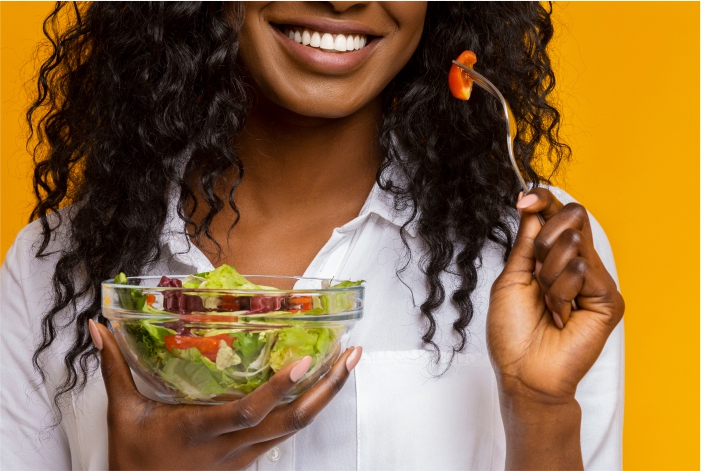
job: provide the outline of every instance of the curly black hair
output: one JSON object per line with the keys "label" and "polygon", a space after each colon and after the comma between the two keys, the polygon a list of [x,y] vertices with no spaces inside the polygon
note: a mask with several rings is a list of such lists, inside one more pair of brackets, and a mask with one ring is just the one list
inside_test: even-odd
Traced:
{"label": "curly black hair", "polygon": [[[138,273],[159,258],[163,249],[159,238],[166,223],[170,193],[179,195],[176,211],[195,240],[212,239],[209,229],[214,216],[228,204],[236,212],[235,191],[245,171],[231,144],[233,135],[243,128],[250,102],[238,62],[238,34],[245,6],[218,2],[97,2],[79,5],[58,3],[43,25],[52,51],[39,70],[37,96],[27,113],[35,165],[33,181],[37,203],[30,218],[40,220],[44,234],[36,257],[48,257],[50,242],[60,228],[63,239],[53,279],[54,304],[42,319],[42,340],[32,359],[42,379],[41,356],[53,344],[60,329],[70,328],[73,342],[65,358],[66,378],[56,389],[55,405],[66,392],[84,387],[88,373],[98,362],[87,328],[88,318],[107,324],[100,310],[100,282],[120,272]],[[553,35],[551,12],[538,2],[429,2],[422,39],[411,60],[383,92],[383,118],[379,141],[385,159],[376,177],[379,186],[394,197],[395,209],[412,214],[400,232],[406,245],[406,226],[414,223],[427,251],[419,261],[430,290],[419,307],[427,327],[422,340],[440,356],[440,351],[433,339],[436,329],[434,313],[447,297],[439,275],[449,270],[457,273],[461,285],[450,296],[459,313],[452,326],[460,337],[451,354],[464,349],[473,312],[471,295],[477,284],[481,248],[489,240],[501,246],[507,259],[514,236],[510,219],[519,185],[508,161],[503,117],[494,98],[475,91],[468,105],[453,98],[446,85],[451,60],[468,48],[478,55],[478,70],[493,81],[509,102],[519,125],[515,148],[523,175],[533,186],[549,181],[537,171],[546,158],[555,169],[571,152],[558,138],[560,115],[549,98],[556,81],[546,49]],[[230,191],[224,202],[214,189],[233,166],[239,180],[226,182]],[[194,219],[198,199],[207,205],[205,217]],[[69,204],[70,211],[58,212]]]}

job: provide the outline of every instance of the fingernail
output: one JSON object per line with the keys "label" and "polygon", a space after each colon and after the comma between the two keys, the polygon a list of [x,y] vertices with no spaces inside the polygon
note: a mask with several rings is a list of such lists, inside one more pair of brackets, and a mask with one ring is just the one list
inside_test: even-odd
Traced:
{"label": "fingernail", "polygon": [[538,201],[538,196],[534,194],[530,194],[525,196],[517,202],[516,207],[520,209],[528,208],[529,207]]}
{"label": "fingernail", "polygon": [[359,361],[362,354],[362,347],[356,347],[346,360],[347,371],[350,372],[355,368]]}
{"label": "fingernail", "polygon": [[306,356],[298,361],[297,365],[294,366],[290,372],[290,378],[292,382],[297,382],[306,372],[311,364],[312,360],[312,356]]}
{"label": "fingernail", "polygon": [[536,260],[534,274],[535,272],[535,276],[538,277],[541,269],[542,267],[542,262]]}
{"label": "fingernail", "polygon": [[518,195],[518,197],[517,201],[520,201],[523,197],[524,196],[523,191],[520,191]]}
{"label": "fingernail", "polygon": [[559,329],[563,329],[564,327],[564,325],[561,318],[558,313],[553,312],[552,315],[555,323]]}
{"label": "fingernail", "polygon": [[93,342],[96,348],[100,351],[103,349],[103,341],[100,333],[95,323],[91,318],[88,322],[89,326],[89,331]]}

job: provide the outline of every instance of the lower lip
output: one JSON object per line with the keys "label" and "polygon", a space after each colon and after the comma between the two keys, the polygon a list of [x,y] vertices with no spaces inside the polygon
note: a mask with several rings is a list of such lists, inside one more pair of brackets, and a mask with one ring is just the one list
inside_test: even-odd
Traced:
{"label": "lower lip", "polygon": [[295,41],[276,28],[271,26],[282,45],[293,57],[309,66],[316,71],[320,73],[333,74],[342,74],[350,72],[359,66],[377,46],[380,40],[376,38],[361,49],[357,51],[336,53],[332,52],[326,52],[320,48],[316,48],[304,45]]}

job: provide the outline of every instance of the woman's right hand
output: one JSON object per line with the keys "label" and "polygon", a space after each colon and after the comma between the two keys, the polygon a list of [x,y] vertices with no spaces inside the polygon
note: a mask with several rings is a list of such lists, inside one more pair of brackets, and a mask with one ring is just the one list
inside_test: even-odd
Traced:
{"label": "woman's right hand", "polygon": [[137,389],[129,368],[111,332],[104,326],[90,321],[90,329],[95,345],[100,351],[102,372],[108,398],[107,418],[109,447],[109,469],[244,469],[264,453],[308,425],[341,389],[360,358],[363,349],[351,347],[344,352],[329,372],[307,392],[294,401],[276,408],[310,366],[311,357],[306,357],[281,369],[266,383],[240,400],[221,405],[174,405],[157,402],[144,397]]}

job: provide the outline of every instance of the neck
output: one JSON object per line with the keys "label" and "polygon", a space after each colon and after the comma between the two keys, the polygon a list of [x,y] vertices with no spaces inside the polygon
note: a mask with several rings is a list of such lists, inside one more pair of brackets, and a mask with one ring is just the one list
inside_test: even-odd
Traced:
{"label": "neck", "polygon": [[334,119],[304,117],[282,108],[264,98],[260,98],[249,114],[244,130],[237,135],[235,143],[236,150],[244,165],[245,175],[235,197],[242,207],[260,215],[272,216],[280,212],[284,213],[315,210],[336,204],[346,205],[364,201],[373,185],[376,173],[382,160],[377,138],[381,117],[381,104],[379,98],[349,116]]}

